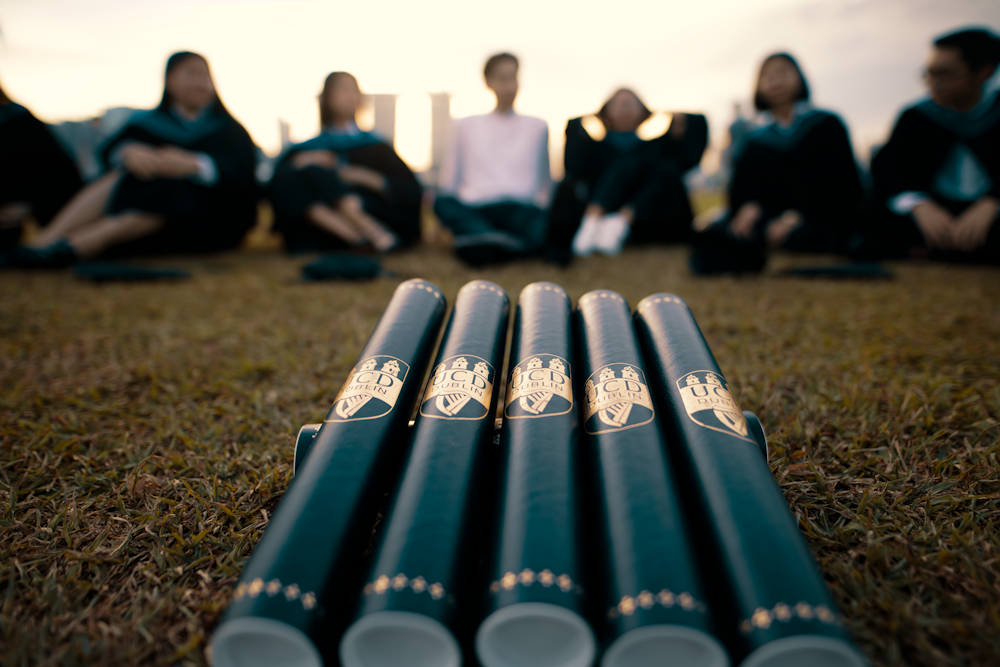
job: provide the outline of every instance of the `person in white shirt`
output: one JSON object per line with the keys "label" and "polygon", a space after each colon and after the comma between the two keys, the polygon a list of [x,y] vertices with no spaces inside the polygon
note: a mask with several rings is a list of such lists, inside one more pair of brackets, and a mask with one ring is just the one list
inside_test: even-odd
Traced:
{"label": "person in white shirt", "polygon": [[538,253],[546,235],[546,208],[552,185],[549,163],[547,123],[540,119],[518,114],[512,109],[518,90],[518,59],[512,54],[502,53],[490,57],[484,68],[485,83],[497,97],[496,109],[488,114],[464,118],[455,123],[451,145],[444,161],[434,211],[443,225],[453,232],[455,253],[462,261],[474,266],[493,264]]}

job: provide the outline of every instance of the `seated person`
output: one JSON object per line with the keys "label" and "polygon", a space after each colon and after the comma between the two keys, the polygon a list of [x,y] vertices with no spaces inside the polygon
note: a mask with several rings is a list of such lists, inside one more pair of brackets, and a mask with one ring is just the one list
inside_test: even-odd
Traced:
{"label": "seated person", "polygon": [[29,110],[15,103],[0,88],[0,253],[12,250],[18,243],[24,222],[31,218],[41,227],[47,226],[57,212],[83,185],[77,166],[46,125],[33,116]]}
{"label": "seated person", "polygon": [[872,221],[865,233],[877,253],[887,257],[927,256],[960,261],[1000,262],[1000,225],[997,221],[1000,202],[1000,92],[995,86],[991,91],[987,84],[1000,63],[1000,37],[986,30],[972,29],[946,35],[935,40],[924,74],[930,96],[901,112],[888,141],[872,160],[872,173],[876,202]]}
{"label": "seated person", "polygon": [[567,122],[564,161],[566,175],[556,192],[550,215],[546,254],[549,259],[561,264],[569,263],[570,255],[585,256],[596,250],[611,255],[620,252],[626,240],[644,243],[685,241],[689,236],[692,214],[686,189],[682,180],[684,173],[699,163],[708,141],[707,122],[703,115],[681,114],[652,114],[633,91],[621,88],[606,102],[597,115],[574,119]]}
{"label": "seated person", "polygon": [[255,147],[247,131],[231,116],[217,96],[207,61],[200,55],[182,51],[168,58],[162,101],[156,109],[137,114],[104,146],[101,157],[111,172],[82,190],[33,242],[31,248],[21,247],[14,253],[13,264],[23,267],[53,268],[98,255],[111,248],[118,255],[161,253],[212,252],[235,247],[256,221]]}
{"label": "seated person", "polygon": [[486,83],[496,96],[496,109],[489,114],[464,118],[456,122],[450,148],[442,167],[439,192],[433,209],[443,225],[454,233],[455,254],[463,261],[474,266],[496,263],[539,252],[547,230],[545,211],[551,187],[548,147],[548,130],[545,121],[515,113],[513,106],[518,90],[518,59],[509,53],[493,55],[487,62],[484,71]]}
{"label": "seated person", "polygon": [[[757,128],[743,136],[728,190],[729,208],[726,214],[696,237],[692,265],[697,274],[760,269],[766,260],[765,248],[809,252],[845,252],[850,235],[857,227],[857,219],[864,193],[847,128],[836,114],[812,107],[808,83],[794,58],[787,53],[776,53],[766,58],[760,68],[754,99],[755,106],[761,113]],[[730,265],[723,256],[740,257],[748,264]]]}
{"label": "seated person", "polygon": [[293,146],[280,158],[268,189],[275,211],[275,229],[284,235],[286,249],[290,252],[344,248],[384,252],[401,245],[409,245],[419,240],[422,189],[415,176],[386,141],[374,133],[360,130],[354,120],[361,102],[361,93],[355,77],[345,72],[334,72],[327,76],[319,99],[321,132],[317,137]]}

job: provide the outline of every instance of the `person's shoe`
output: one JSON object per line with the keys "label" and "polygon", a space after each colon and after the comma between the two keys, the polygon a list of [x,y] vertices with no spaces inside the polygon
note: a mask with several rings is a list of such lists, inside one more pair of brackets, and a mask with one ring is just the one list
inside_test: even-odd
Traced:
{"label": "person's shoe", "polygon": [[523,241],[514,235],[498,231],[458,235],[454,239],[454,252],[459,259],[470,267],[479,268],[492,265],[501,264],[524,255],[525,251],[525,246]]}
{"label": "person's shoe", "polygon": [[600,230],[600,217],[589,215],[584,217],[572,241],[572,250],[573,254],[579,257],[583,257],[591,255],[596,247],[597,238]]}
{"label": "person's shoe", "polygon": [[599,231],[594,244],[596,250],[610,256],[615,256],[621,252],[631,231],[631,225],[618,213],[605,215],[599,223]]}
{"label": "person's shoe", "polygon": [[59,269],[68,267],[77,262],[79,258],[73,246],[64,238],[50,245],[42,248],[36,248],[25,246],[19,246],[9,255],[6,267],[24,269]]}

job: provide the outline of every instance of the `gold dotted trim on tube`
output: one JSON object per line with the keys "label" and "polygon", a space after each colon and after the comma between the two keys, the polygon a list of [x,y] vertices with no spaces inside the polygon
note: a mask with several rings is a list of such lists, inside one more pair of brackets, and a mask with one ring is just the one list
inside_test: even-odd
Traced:
{"label": "gold dotted trim on tube", "polygon": [[366,584],[363,590],[365,595],[382,595],[391,590],[398,592],[408,588],[417,594],[427,592],[435,601],[445,598],[445,590],[441,583],[434,583],[430,584],[421,576],[409,579],[403,572],[391,577],[383,574],[370,583]]}
{"label": "gold dotted trim on tube", "polygon": [[477,289],[492,292],[501,297],[506,302],[509,300],[504,290],[491,283],[483,281],[473,281],[468,283],[461,288],[459,293],[464,291]]}
{"label": "gold dotted trim on tube", "polygon": [[597,299],[610,299],[622,303],[626,303],[622,297],[616,293],[607,291],[601,291],[599,292],[595,291],[584,295],[578,302],[578,305]]}
{"label": "gold dotted trim on tube", "polygon": [[520,294],[525,295],[537,292],[552,292],[562,296],[568,300],[569,298],[568,294],[560,287],[552,284],[542,283],[532,283],[524,288]]}
{"label": "gold dotted trim on tube", "polygon": [[760,607],[755,610],[751,617],[742,621],[739,626],[740,630],[743,634],[748,634],[757,629],[767,630],[775,621],[782,622],[787,622],[794,618],[808,621],[815,620],[832,625],[839,625],[840,622],[836,614],[824,605],[812,606],[805,602],[800,602],[792,606],[779,602],[770,610]]}
{"label": "gold dotted trim on tube", "polygon": [[652,307],[652,304],[667,303],[675,303],[686,307],[687,305],[682,299],[670,296],[665,296],[661,297],[647,297],[638,305],[637,309],[640,313],[647,308]]}
{"label": "gold dotted trim on tube", "polygon": [[570,592],[574,590],[582,593],[582,588],[572,580],[570,576],[564,573],[558,576],[548,569],[536,573],[529,568],[525,568],[520,573],[506,572],[501,578],[490,585],[490,591],[495,594],[503,590],[510,591],[519,585],[528,587],[537,582],[544,588],[556,586],[563,592]]}
{"label": "gold dotted trim on tube", "polygon": [[257,578],[248,583],[244,582],[239,583],[235,589],[233,595],[234,602],[238,602],[245,597],[255,599],[262,594],[272,597],[282,593],[288,602],[300,602],[304,610],[309,611],[317,606],[317,596],[311,592],[303,593],[297,584],[283,585],[277,578],[266,583],[262,578]]}
{"label": "gold dotted trim on tube", "polygon": [[617,606],[612,608],[608,612],[608,618],[613,619],[619,616],[631,616],[638,609],[649,610],[657,604],[664,608],[671,608],[678,606],[686,611],[695,611],[703,613],[708,610],[706,604],[696,600],[688,591],[676,595],[668,589],[662,589],[659,593],[654,594],[647,590],[642,591],[634,597],[630,596],[623,596]]}
{"label": "gold dotted trim on tube", "polygon": [[417,289],[425,291],[434,296],[440,300],[443,300],[441,293],[434,289],[431,285],[412,280],[400,284],[399,288],[413,289]]}

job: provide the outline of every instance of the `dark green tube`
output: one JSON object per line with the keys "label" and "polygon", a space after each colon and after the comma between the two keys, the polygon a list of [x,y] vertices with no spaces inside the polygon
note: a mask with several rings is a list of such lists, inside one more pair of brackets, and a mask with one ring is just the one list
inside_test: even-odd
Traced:
{"label": "dark green tube", "polygon": [[725,650],[712,633],[712,623],[695,565],[693,547],[688,533],[645,374],[627,303],[616,293],[602,290],[588,293],[580,299],[575,317],[580,359],[578,382],[583,384],[581,406],[588,456],[597,504],[598,549],[603,559],[600,575],[604,580],[604,612],[607,649],[601,663],[605,667],[649,667],[667,664],[721,667],[729,664]]}
{"label": "dark green tube", "polygon": [[421,280],[410,280],[399,285],[313,442],[307,465],[299,470],[244,570],[225,615],[213,639],[214,664],[218,667],[283,664],[298,667],[318,667],[336,648],[328,643],[340,630],[345,603],[356,590],[362,555],[375,518],[372,506],[390,485],[403,455],[407,423],[445,313],[445,300],[436,286]]}
{"label": "dark green tube", "polygon": [[388,516],[368,582],[364,587],[358,617],[343,636],[339,654],[344,667],[433,665],[443,667],[458,667],[462,657],[456,635],[456,604],[468,608],[475,567],[473,547],[478,541],[478,529],[488,517],[483,509],[484,489],[490,486],[483,474],[494,433],[496,408],[509,312],[508,298],[500,287],[484,281],[474,281],[460,289],[413,429],[410,452]]}
{"label": "dark green tube", "polygon": [[759,450],[757,437],[737,404],[687,305],[675,295],[658,294],[646,298],[638,305],[635,322],[653,389],[682,478],[686,480],[703,538],[716,572],[717,594],[720,623],[726,623],[744,665],[756,666],[821,664],[828,667],[856,667],[865,663],[839,624],[833,601],[783,496]]}
{"label": "dark green tube", "polygon": [[590,667],[594,662],[596,646],[592,632],[583,615],[580,557],[582,550],[578,527],[578,410],[574,400],[572,365],[574,361],[571,303],[563,288],[550,283],[534,283],[522,290],[516,310],[511,350],[500,451],[499,523],[494,540],[486,617],[478,629],[475,642],[477,656],[484,667]]}

